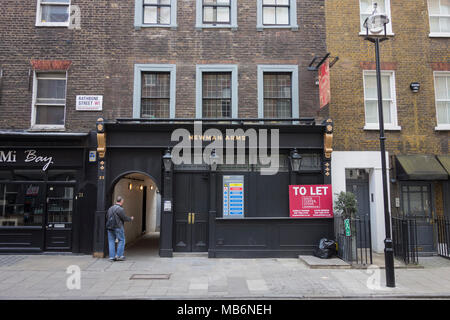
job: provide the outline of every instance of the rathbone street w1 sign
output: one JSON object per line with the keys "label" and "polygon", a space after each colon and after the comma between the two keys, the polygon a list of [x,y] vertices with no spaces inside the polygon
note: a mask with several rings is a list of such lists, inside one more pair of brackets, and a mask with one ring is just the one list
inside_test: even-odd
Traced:
{"label": "rathbone street w1 sign", "polygon": [[332,190],[331,185],[290,185],[289,188],[290,212],[290,217],[295,218],[333,218]]}

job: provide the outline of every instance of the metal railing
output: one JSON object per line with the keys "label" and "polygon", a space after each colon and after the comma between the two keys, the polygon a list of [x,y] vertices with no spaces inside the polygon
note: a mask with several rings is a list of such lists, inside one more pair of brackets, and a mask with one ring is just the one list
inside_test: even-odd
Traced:
{"label": "metal railing", "polygon": [[440,216],[435,219],[437,231],[437,247],[438,255],[450,259],[450,219],[447,217]]}
{"label": "metal railing", "polygon": [[399,259],[400,259],[406,264],[418,264],[417,227],[417,222],[415,218],[407,217],[392,217],[392,229],[394,249],[394,256]]}
{"label": "metal railing", "polygon": [[[340,216],[336,218],[335,223],[336,240],[338,248],[337,255],[342,259],[352,264],[365,265],[373,264],[371,234],[371,228],[370,219],[368,215],[356,218],[346,219]],[[348,226],[347,231],[351,231],[349,235],[346,231],[345,224],[345,220],[348,220],[349,225]]]}

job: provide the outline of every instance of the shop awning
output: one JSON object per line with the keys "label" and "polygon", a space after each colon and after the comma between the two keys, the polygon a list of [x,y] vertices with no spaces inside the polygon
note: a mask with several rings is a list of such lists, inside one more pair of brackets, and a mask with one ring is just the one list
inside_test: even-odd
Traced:
{"label": "shop awning", "polygon": [[450,176],[450,155],[440,155],[442,156],[437,156],[438,159],[441,164],[445,169]]}
{"label": "shop awning", "polygon": [[448,180],[449,174],[444,168],[434,155],[400,155],[396,157],[398,161],[398,167],[397,176],[399,180]]}

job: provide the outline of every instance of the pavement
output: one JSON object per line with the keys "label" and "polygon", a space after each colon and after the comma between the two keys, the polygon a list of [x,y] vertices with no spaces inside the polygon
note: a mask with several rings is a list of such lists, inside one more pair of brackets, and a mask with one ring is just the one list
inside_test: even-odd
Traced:
{"label": "pavement", "polygon": [[349,299],[439,298],[450,299],[450,260],[438,256],[418,258],[421,268],[396,268],[396,288],[385,288],[385,270],[373,265],[366,269],[312,268],[299,259],[211,259],[201,256],[179,256],[171,258],[160,258],[155,250],[155,238],[147,237],[126,250],[127,260],[122,262],[111,262],[106,259],[95,258],[89,255],[0,255],[0,299],[90,299],[218,299]]}

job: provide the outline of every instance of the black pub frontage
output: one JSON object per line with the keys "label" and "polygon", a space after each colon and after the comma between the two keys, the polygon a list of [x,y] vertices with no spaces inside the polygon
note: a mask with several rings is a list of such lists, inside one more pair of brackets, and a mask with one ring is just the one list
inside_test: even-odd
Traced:
{"label": "black pub frontage", "polygon": [[[130,202],[126,196],[150,188],[156,188],[160,198],[157,216],[160,226],[159,255],[163,257],[172,257],[175,252],[207,252],[209,257],[296,257],[300,254],[311,254],[322,237],[333,238],[333,218],[291,218],[289,210],[289,185],[310,185],[331,184],[331,159],[333,126],[331,120],[318,124],[312,119],[301,119],[272,123],[267,119],[226,119],[118,119],[114,121],[97,120],[97,198],[94,224],[93,255],[104,258],[107,247],[105,232],[105,213],[117,195],[125,195],[125,203]],[[272,156],[279,152],[278,163],[260,161],[261,150]],[[233,152],[237,159],[240,151],[242,158],[230,162],[228,158]],[[144,197],[142,207],[149,206],[149,201]],[[276,167],[276,172],[267,173],[271,166]],[[256,155],[258,161],[251,160]],[[142,225],[148,224],[144,218]],[[130,229],[128,233],[137,232]]]}

